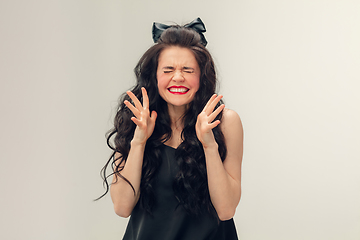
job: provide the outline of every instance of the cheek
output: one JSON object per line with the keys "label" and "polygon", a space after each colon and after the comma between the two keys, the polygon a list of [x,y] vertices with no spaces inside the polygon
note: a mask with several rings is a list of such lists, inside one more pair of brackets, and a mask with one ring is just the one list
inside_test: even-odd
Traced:
{"label": "cheek", "polygon": [[160,96],[164,97],[164,92],[167,91],[168,82],[165,78],[158,75],[157,78],[157,85],[158,91]]}
{"label": "cheek", "polygon": [[193,89],[197,91],[199,89],[200,83],[199,77],[196,77],[192,78],[189,82],[189,83]]}
{"label": "cheek", "polygon": [[159,90],[165,87],[166,86],[166,82],[164,80],[161,76],[157,76],[157,85]]}

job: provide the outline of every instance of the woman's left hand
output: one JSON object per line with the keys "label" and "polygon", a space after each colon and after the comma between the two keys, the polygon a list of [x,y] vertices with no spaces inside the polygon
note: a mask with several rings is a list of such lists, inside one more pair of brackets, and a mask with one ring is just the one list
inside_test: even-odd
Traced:
{"label": "woman's left hand", "polygon": [[223,96],[214,94],[209,100],[201,113],[198,115],[197,120],[195,127],[197,136],[199,140],[202,144],[204,148],[206,148],[210,146],[216,145],[216,143],[212,130],[214,128],[220,124],[220,120],[218,120],[214,121],[214,120],[219,113],[224,109],[225,105],[224,104],[220,105],[216,110],[215,108],[217,104]]}

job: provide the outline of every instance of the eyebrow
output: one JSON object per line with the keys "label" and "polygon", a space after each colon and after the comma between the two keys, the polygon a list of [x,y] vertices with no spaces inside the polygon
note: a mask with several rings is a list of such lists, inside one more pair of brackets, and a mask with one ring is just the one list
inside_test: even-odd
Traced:
{"label": "eyebrow", "polygon": [[188,67],[183,67],[183,70],[193,70],[194,72],[194,68]]}
{"label": "eyebrow", "polygon": [[168,69],[173,70],[175,68],[171,66],[166,66],[162,68],[164,69]]}
{"label": "eyebrow", "polygon": [[[167,69],[174,70],[175,68],[171,66],[166,66],[161,69]],[[193,70],[194,72],[194,68],[188,67],[184,66],[186,67],[181,68],[184,70]]]}

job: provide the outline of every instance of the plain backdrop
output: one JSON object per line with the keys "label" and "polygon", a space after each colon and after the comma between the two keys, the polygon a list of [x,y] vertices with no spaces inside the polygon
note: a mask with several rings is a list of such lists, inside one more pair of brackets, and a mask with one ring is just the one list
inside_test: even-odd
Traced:
{"label": "plain backdrop", "polygon": [[133,68],[145,50],[152,45],[151,30],[153,22],[185,24],[200,16],[207,28],[208,48],[214,57],[220,82],[219,92],[224,95],[226,106],[238,112],[242,119],[245,131],[242,188],[242,198],[234,216],[240,240],[360,240],[360,94],[360,0],[342,0],[246,0],[232,1],[156,0],[152,1],[38,0],[0,0],[0,148],[0,176],[1,180],[0,217],[0,239],[73,240],[121,239],[128,220],[115,216],[109,195],[97,202],[92,201],[104,192],[99,172],[110,154],[105,142],[105,133],[111,128],[118,97],[134,83]]}

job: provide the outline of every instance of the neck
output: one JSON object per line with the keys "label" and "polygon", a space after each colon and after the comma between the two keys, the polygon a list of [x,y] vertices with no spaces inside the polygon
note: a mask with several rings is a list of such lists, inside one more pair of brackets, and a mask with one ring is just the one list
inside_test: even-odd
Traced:
{"label": "neck", "polygon": [[183,118],[187,109],[185,106],[178,106],[168,105],[168,112],[170,117],[171,125],[172,130],[182,130],[183,128]]}

